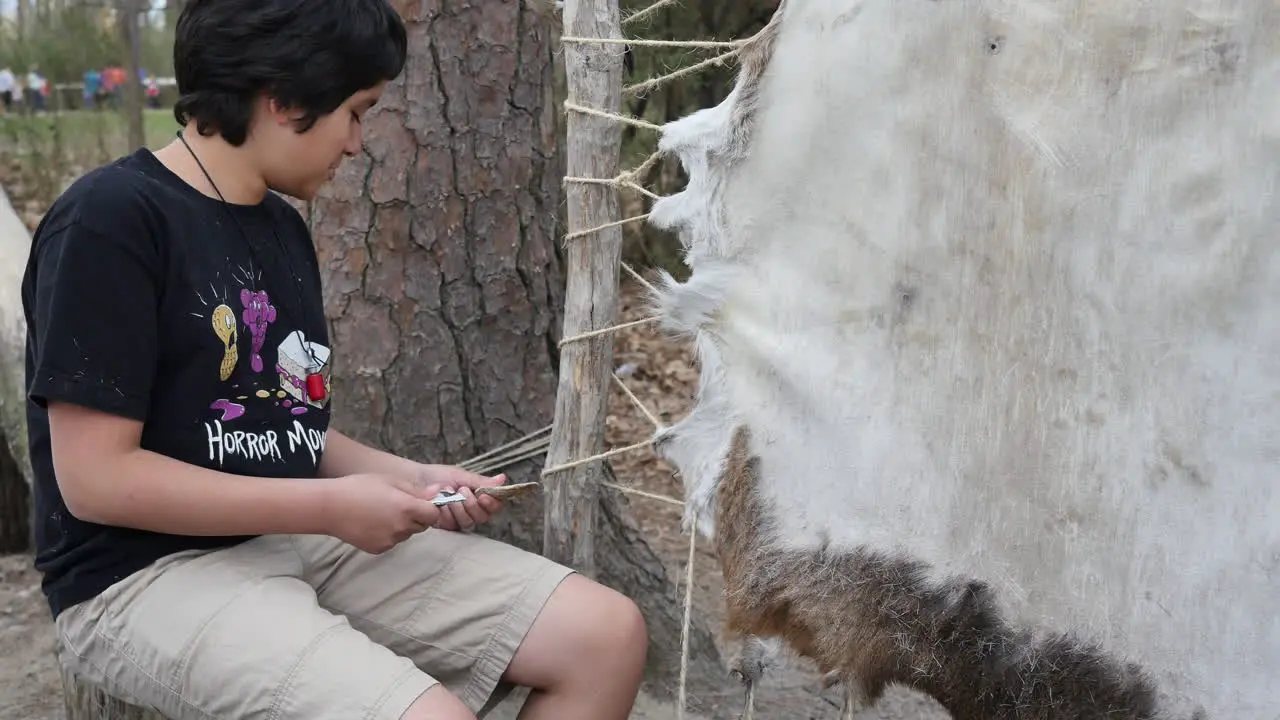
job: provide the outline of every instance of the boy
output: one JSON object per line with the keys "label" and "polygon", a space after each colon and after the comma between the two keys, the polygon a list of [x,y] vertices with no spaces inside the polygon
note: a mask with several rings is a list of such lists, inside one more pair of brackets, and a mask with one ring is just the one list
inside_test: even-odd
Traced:
{"label": "boy", "polygon": [[[29,442],[35,474],[37,559],[57,630],[77,673],[125,700],[157,708],[171,719],[266,718],[277,720],[474,718],[500,681],[534,688],[522,717],[591,720],[626,719],[640,683],[646,648],[644,623],[632,602],[545,559],[464,531],[501,508],[471,489],[502,482],[438,465],[423,465],[367,447],[329,428],[331,361],[315,250],[299,215],[269,190],[309,200],[344,158],[359,151],[361,121],[405,64],[406,30],[386,0],[192,0],[177,23],[175,48],[180,137],[155,153],[143,149],[84,176],[55,203],[36,232],[22,291],[28,325]],[[429,499],[440,489],[458,490],[467,502],[438,508]]]}

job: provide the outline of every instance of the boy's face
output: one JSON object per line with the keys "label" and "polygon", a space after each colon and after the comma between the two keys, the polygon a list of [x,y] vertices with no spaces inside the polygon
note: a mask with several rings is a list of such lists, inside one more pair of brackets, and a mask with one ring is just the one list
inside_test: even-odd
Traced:
{"label": "boy's face", "polygon": [[357,92],[332,112],[319,118],[311,128],[303,133],[298,133],[293,124],[299,113],[277,109],[269,102],[266,122],[259,124],[263,132],[257,133],[256,151],[263,162],[264,176],[272,189],[305,201],[312,199],[323,185],[332,179],[344,158],[359,153],[362,147],[362,122],[366,114],[380,98],[385,84]]}

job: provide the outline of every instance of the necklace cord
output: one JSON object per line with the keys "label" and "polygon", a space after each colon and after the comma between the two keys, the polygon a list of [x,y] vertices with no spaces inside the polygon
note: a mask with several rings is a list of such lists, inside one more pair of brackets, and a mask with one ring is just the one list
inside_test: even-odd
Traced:
{"label": "necklace cord", "polygon": [[[262,266],[261,260],[254,249],[252,241],[215,182],[197,154],[187,141],[183,132],[179,130],[176,134],[195,162],[218,197],[221,206],[235,224],[255,262]],[[299,304],[299,310],[305,318],[306,304],[300,288],[301,279],[294,270],[288,251],[276,230],[274,220],[269,218],[271,231],[289,273],[294,281],[294,288]],[[306,352],[316,371],[320,369],[321,363],[306,336],[305,331],[300,327],[303,332],[302,349]]]}

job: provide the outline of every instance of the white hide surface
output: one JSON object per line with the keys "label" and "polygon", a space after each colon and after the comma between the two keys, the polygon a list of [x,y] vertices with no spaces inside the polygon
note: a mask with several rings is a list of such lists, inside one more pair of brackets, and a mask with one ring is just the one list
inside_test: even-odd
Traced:
{"label": "white hide surface", "polygon": [[1212,720],[1280,719],[1280,153],[1280,0],[787,0],[747,146],[729,132],[740,88],[723,103],[666,126],[662,142],[692,174],[686,191],[656,203],[651,222],[680,231],[693,275],[687,285],[668,285],[657,300],[670,328],[695,333],[703,372],[698,407],[663,439],[661,451],[678,465],[704,534],[712,531],[714,488],[733,425],[750,425],[767,495],[789,545],[808,546],[828,532],[839,545],[905,550],[944,573],[962,573],[992,582],[1012,620],[1080,633],[1147,667],[1177,708],[1202,706]]}
{"label": "white hide surface", "polygon": [[25,340],[27,329],[21,301],[21,285],[30,251],[31,239],[26,226],[11,203],[4,189],[0,186],[0,422],[11,456],[16,459],[28,482],[32,479],[27,447],[24,393],[25,381]]}

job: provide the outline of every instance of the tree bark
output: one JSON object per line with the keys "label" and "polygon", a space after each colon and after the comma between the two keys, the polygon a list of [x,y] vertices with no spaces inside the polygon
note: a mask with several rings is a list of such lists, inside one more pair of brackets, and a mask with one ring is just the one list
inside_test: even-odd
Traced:
{"label": "tree bark", "polygon": [[128,75],[124,88],[125,95],[124,110],[127,119],[129,150],[131,152],[146,145],[145,126],[143,110],[144,98],[141,76],[141,16],[143,9],[142,0],[122,0],[118,9],[119,34],[128,52]]}
{"label": "tree bark", "polygon": [[[475,2],[396,2],[408,25],[410,56],[404,74],[387,88],[378,108],[366,118],[364,152],[348,161],[330,186],[302,211],[309,219],[319,251],[334,352],[332,391],[335,428],[376,447],[422,461],[456,463],[549,424],[554,416],[565,278],[557,243],[561,177],[553,87],[554,16],[549,3]],[[596,499],[600,528],[595,555],[599,580],[633,597],[645,612],[651,632],[650,679],[655,694],[666,694],[679,666],[680,611],[674,584],[627,514],[617,493],[603,493]],[[543,497],[517,500],[483,532],[533,552],[543,552]],[[693,622],[691,688],[720,688],[725,675],[704,620]],[[540,464],[528,462],[506,469],[513,481],[538,480]]]}

